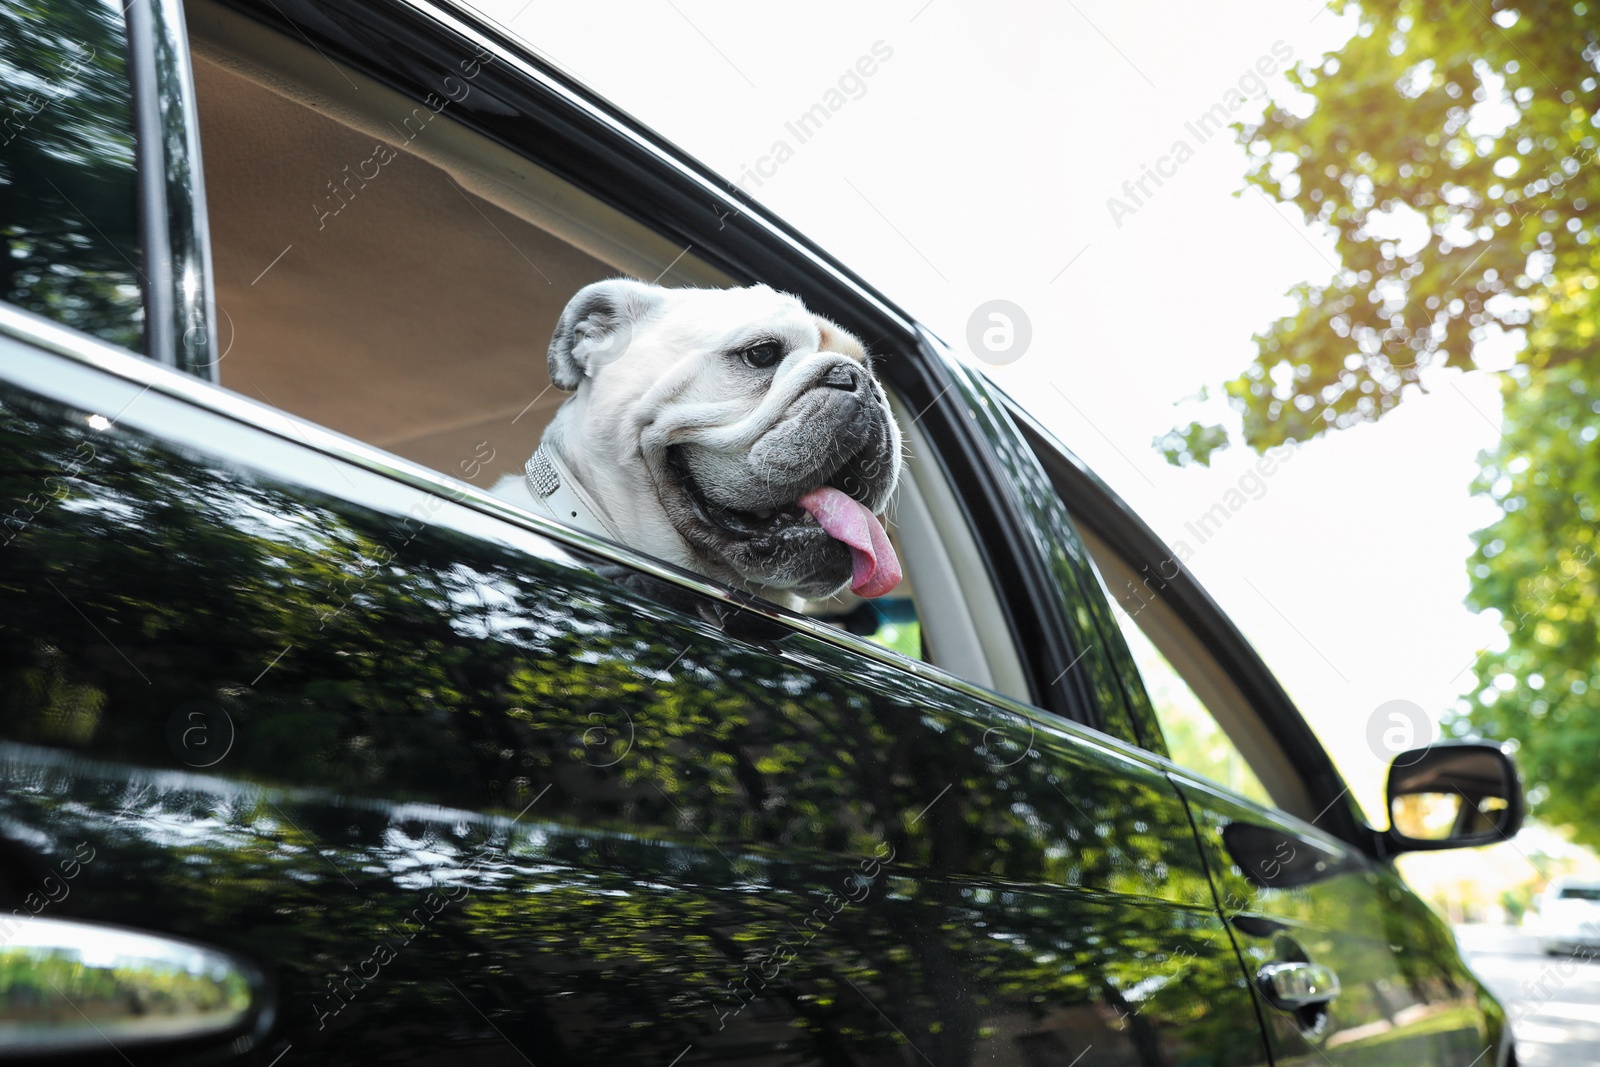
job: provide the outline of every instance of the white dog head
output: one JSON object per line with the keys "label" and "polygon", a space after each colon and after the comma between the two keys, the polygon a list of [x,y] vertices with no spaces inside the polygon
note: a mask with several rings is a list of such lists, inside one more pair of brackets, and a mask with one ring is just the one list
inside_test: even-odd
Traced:
{"label": "white dog head", "polygon": [[586,286],[569,302],[556,327],[548,352],[551,382],[572,393],[543,438],[594,502],[612,537],[730,584],[824,599],[847,585],[863,596],[882,596],[900,580],[900,565],[876,515],[886,507],[899,476],[901,437],[860,341],[806,309],[798,299],[763,286],[739,289],[668,289],[619,278]]}

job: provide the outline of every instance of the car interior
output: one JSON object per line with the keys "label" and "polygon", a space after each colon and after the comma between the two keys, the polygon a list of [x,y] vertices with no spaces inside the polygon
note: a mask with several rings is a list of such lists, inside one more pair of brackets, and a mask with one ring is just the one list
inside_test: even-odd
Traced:
{"label": "car interior", "polygon": [[[447,102],[429,108],[209,0],[189,0],[185,8],[194,61],[216,285],[219,384],[242,395],[484,489],[522,468],[566,394],[551,388],[544,357],[548,339],[567,300],[584,284],[623,274],[669,286],[730,286],[738,283],[695,255],[525,158],[452,120]],[[847,592],[807,613],[1013,698],[1032,700],[1002,606],[960,505],[913,414],[889,391],[906,441],[906,470],[889,511],[888,527],[907,577],[891,597],[865,602]]]}

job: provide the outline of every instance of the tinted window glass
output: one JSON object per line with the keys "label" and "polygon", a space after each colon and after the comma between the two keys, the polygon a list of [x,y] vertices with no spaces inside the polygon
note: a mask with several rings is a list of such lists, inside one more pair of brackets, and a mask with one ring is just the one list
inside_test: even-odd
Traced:
{"label": "tinted window glass", "polygon": [[1244,757],[1196,693],[1125,612],[1114,612],[1145,686],[1173,762],[1205,776],[1258,803],[1272,805],[1272,799]]}
{"label": "tinted window glass", "polygon": [[143,335],[131,88],[126,71],[124,21],[119,3],[82,2],[67,4],[0,4],[0,233],[4,239],[4,258],[0,262],[0,298],[116,344],[141,350]]}

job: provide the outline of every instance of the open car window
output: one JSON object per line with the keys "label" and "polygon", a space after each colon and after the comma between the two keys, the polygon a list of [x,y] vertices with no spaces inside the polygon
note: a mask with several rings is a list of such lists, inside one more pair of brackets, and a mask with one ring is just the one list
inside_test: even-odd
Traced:
{"label": "open car window", "polygon": [[[677,245],[526,157],[453,120],[450,104],[477,90],[490,54],[464,54],[445,94],[414,101],[210,0],[189,0],[188,9],[215,264],[220,386],[487,490],[507,476],[518,477],[566,394],[550,383],[544,354],[564,306],[586,284],[624,274],[667,287],[726,287],[739,284],[687,247]],[[804,608],[806,614],[1020,700],[1030,699],[1025,674],[963,512],[933,458],[934,443],[908,429],[905,474],[888,512],[887,532],[901,556],[906,580],[890,595],[870,601],[845,594]],[[915,418],[888,388],[903,430]]]}

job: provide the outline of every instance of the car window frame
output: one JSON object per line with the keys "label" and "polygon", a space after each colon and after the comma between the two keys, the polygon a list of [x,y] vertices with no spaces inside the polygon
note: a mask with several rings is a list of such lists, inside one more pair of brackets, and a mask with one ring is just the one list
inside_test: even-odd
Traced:
{"label": "car window frame", "polygon": [[[763,283],[794,293],[865,340],[880,357],[880,372],[913,410],[936,453],[930,465],[955,491],[1008,621],[1011,639],[1028,677],[1032,707],[1073,722],[1101,730],[1100,710],[1077,694],[1054,685],[1075,659],[1062,609],[1048,593],[1052,582],[1042,562],[1028,548],[1026,524],[1014,492],[974,421],[965,372],[906,314],[847,268],[739,190],[576,82],[506,32],[453,5],[410,0],[378,14],[351,4],[311,4],[304,0],[222,0],[223,5],[292,40],[304,40],[321,53],[415,100],[430,92],[420,54],[488,54],[478,84],[525,102],[515,137],[493,124],[498,113],[473,114],[466,106],[453,108],[453,120],[519,154],[682,247],[741,284]],[[923,663],[946,680],[971,682]],[[190,91],[188,124],[198,129]],[[979,685],[972,690],[991,700],[993,691]],[[740,602],[730,591],[718,591],[721,598]],[[894,656],[902,668],[915,662]],[[442,71],[454,62],[437,59]],[[618,561],[638,565],[638,556]]]}

